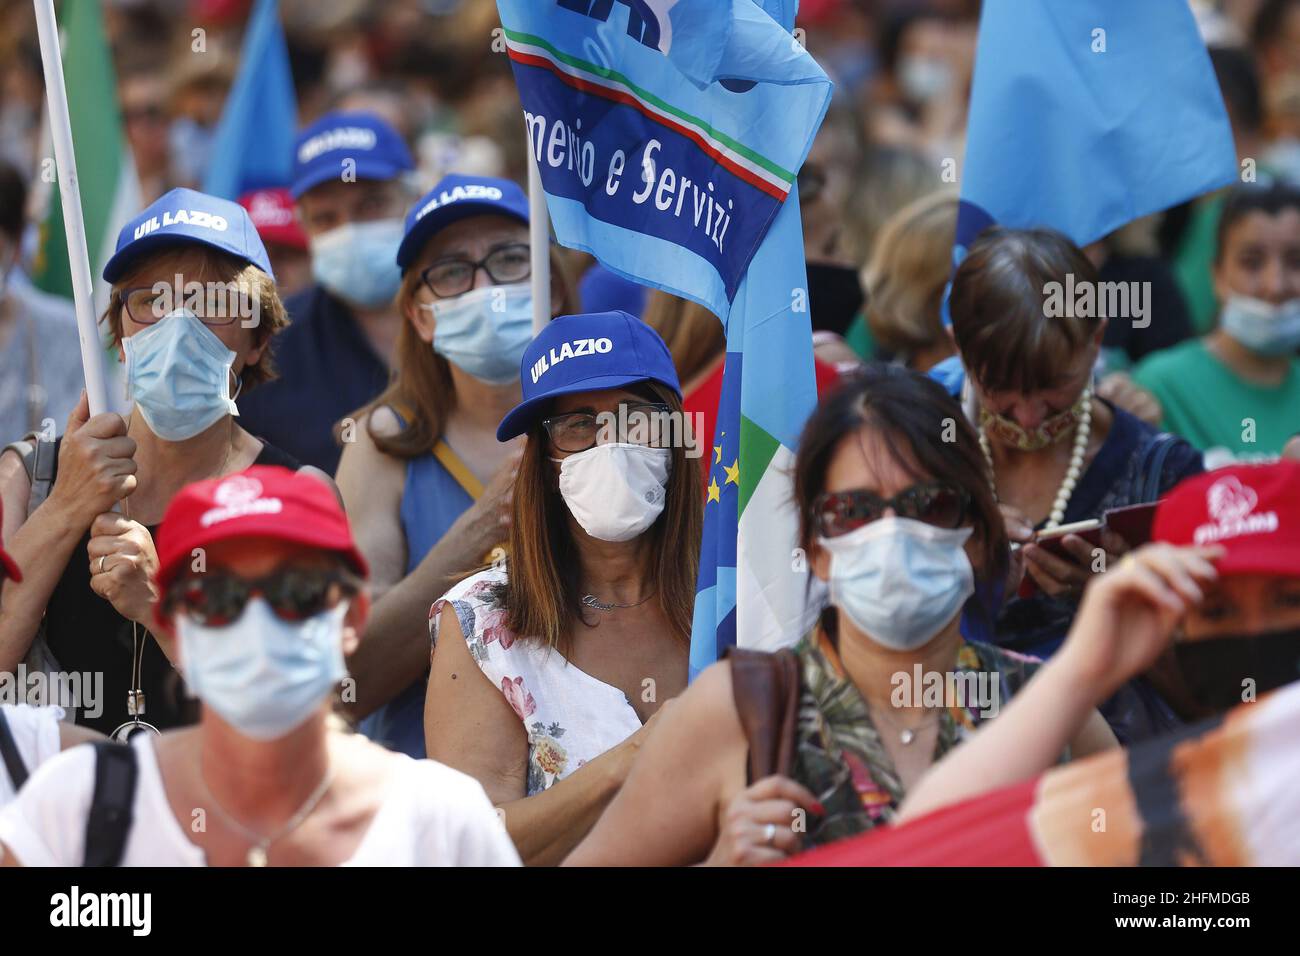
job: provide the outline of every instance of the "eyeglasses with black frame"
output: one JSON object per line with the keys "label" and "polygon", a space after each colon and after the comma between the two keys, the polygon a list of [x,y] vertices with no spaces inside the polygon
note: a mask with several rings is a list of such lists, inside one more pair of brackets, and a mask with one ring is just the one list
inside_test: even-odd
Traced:
{"label": "eyeglasses with black frame", "polygon": [[526,243],[512,243],[492,249],[485,258],[477,261],[461,257],[451,257],[438,260],[420,272],[421,281],[439,298],[451,298],[468,292],[473,286],[475,275],[480,268],[485,271],[493,283],[500,285],[521,282],[531,277],[531,261],[530,246]]}
{"label": "eyeglasses with black frame", "polygon": [[[567,453],[584,452],[596,446],[603,421],[597,414],[586,412],[574,412],[549,417],[541,420],[554,448]],[[620,428],[616,441],[627,443],[635,434],[638,423],[645,422],[650,438],[671,433],[666,427],[649,425],[655,416],[665,416],[671,413],[669,406],[663,403],[643,402],[629,402],[621,405],[619,411],[605,414],[615,416]],[[642,444],[655,444],[651,441]],[[625,423],[629,428],[623,429]]]}
{"label": "eyeglasses with black frame", "polygon": [[970,495],[965,491],[943,483],[935,482],[915,485],[888,499],[864,490],[852,490],[819,495],[814,504],[814,513],[817,530],[824,538],[833,538],[850,533],[880,518],[890,507],[898,517],[921,521],[934,526],[951,530],[962,526],[970,507]]}
{"label": "eyeglasses with black frame", "polygon": [[[229,326],[239,319],[258,315],[253,298],[241,292],[223,293],[218,303],[215,299],[193,303],[199,307],[193,310],[204,326],[215,327]],[[171,311],[158,308],[158,301],[167,294],[158,292],[154,286],[128,288],[122,291],[121,296],[129,317],[136,325],[152,325],[166,317]],[[187,298],[173,303],[173,308],[187,307],[191,300]],[[210,300],[215,307],[207,309]],[[220,314],[207,315],[208,310]]]}
{"label": "eyeglasses with black frame", "polygon": [[334,607],[342,600],[353,596],[360,590],[361,580],[340,568],[288,567],[261,578],[250,580],[225,571],[214,571],[179,579],[170,585],[163,599],[163,610],[168,617],[180,613],[205,626],[223,627],[239,619],[252,595],[261,595],[278,618],[285,621],[302,621]]}

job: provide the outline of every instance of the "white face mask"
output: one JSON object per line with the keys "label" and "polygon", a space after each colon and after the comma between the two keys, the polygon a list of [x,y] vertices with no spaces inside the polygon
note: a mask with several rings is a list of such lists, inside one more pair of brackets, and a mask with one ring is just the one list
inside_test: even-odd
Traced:
{"label": "white face mask", "polygon": [[1241,295],[1233,295],[1225,302],[1220,318],[1220,323],[1225,332],[1245,347],[1258,354],[1266,356],[1288,355],[1300,347],[1300,299],[1291,299],[1279,305]]}
{"label": "white face mask", "polygon": [[560,460],[559,486],[561,494],[572,515],[589,535],[600,540],[620,542],[636,538],[652,525],[665,507],[666,485],[671,463],[671,451],[665,448],[653,448],[637,444],[611,443],[597,446]]}
{"label": "white face mask", "polygon": [[831,554],[830,579],[831,603],[846,614],[854,625],[880,644],[895,651],[911,651],[929,642],[957,615],[974,590],[973,569],[963,546],[972,534],[972,528],[944,529],[911,519],[885,516],[845,535],[818,541]]}
{"label": "white face mask", "polygon": [[180,651],[187,684],[193,694],[246,737],[262,741],[275,739],[298,727],[320,708],[336,683],[347,675],[342,648],[342,632],[349,602],[344,602],[303,621],[284,621],[277,616],[262,597],[251,597],[240,617],[224,627],[204,626],[179,613],[176,620]]}

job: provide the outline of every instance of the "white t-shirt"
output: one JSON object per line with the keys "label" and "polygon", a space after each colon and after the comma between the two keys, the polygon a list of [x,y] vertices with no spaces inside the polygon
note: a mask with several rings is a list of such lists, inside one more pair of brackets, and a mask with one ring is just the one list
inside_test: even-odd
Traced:
{"label": "white t-shirt", "polygon": [[[519,866],[521,861],[495,810],[477,780],[432,760],[415,760],[402,756],[404,763],[353,856],[343,866]],[[95,755],[92,745],[81,745],[64,752],[34,773],[18,798],[0,813],[0,839],[25,866],[80,866],[83,862],[85,829],[94,787]],[[168,803],[150,734],[137,734],[130,743],[136,748],[138,771],[133,810],[134,823],[123,854],[122,866],[206,866],[203,850],[189,840]]]}
{"label": "white t-shirt", "polygon": [[[25,704],[13,705],[0,705],[30,779],[41,765],[60,752],[59,722],[66,716],[64,710],[58,706],[36,707]],[[3,761],[0,759],[0,807],[6,806],[15,796],[16,792]]]}

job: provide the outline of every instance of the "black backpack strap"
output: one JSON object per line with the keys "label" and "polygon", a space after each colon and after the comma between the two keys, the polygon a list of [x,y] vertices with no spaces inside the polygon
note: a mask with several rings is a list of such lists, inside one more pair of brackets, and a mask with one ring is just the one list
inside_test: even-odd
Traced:
{"label": "black backpack strap", "polygon": [[133,807],[137,776],[136,754],[131,746],[108,742],[94,743],[96,763],[94,791],[86,826],[84,859],[82,864],[87,867],[115,867],[120,865],[133,820]]}
{"label": "black backpack strap", "polygon": [[3,707],[0,707],[0,754],[15,791],[19,790],[28,779],[28,771],[22,759],[13,736]]}

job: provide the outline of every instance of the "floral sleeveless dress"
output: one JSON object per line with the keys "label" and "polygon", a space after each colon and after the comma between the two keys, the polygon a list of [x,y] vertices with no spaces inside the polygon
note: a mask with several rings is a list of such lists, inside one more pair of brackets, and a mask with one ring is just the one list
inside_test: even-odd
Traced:
{"label": "floral sleeveless dress", "polygon": [[[804,842],[805,848],[833,842],[891,822],[904,796],[903,786],[860,692],[844,672],[837,653],[825,631],[817,627],[794,648],[800,667],[800,690],[796,735],[796,751],[792,776],[816,796],[827,812],[822,817],[810,816]],[[1041,661],[985,644],[963,641],[953,673],[957,680],[996,681],[999,706],[1009,700],[1035,672]],[[949,707],[941,712],[933,761],[937,761],[978,727],[987,710],[978,705]]]}
{"label": "floral sleeveless dress", "polygon": [[506,610],[493,601],[492,589],[508,580],[505,570],[490,568],[471,576],[450,589],[430,610],[430,635],[436,645],[441,610],[448,604],[453,608],[472,657],[494,686],[498,688],[519,718],[528,734],[527,796],[531,796],[546,789],[626,739],[643,725],[623,691],[590,675],[568,662],[562,654],[537,639],[522,639],[506,628]]}

